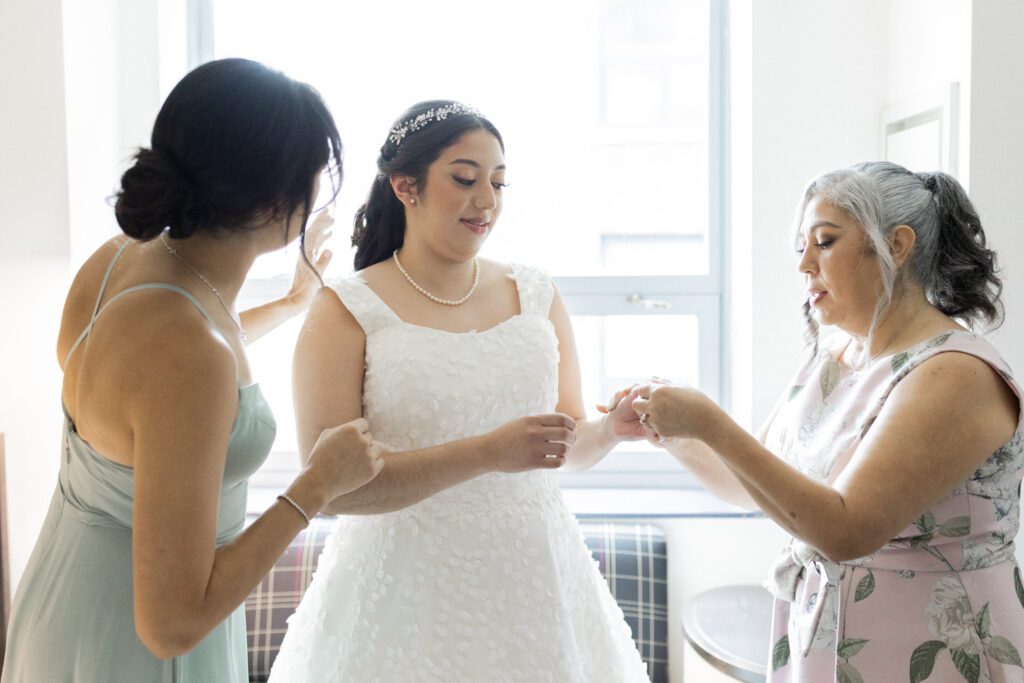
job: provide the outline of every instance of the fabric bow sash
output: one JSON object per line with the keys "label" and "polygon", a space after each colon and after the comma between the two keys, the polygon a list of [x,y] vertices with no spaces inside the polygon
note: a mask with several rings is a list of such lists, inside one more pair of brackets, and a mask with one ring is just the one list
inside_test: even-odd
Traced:
{"label": "fabric bow sash", "polygon": [[[845,569],[839,564],[827,559],[807,544],[794,539],[791,544],[782,550],[774,563],[772,573],[764,581],[765,588],[777,599],[793,604],[790,610],[790,624],[795,626],[799,642],[790,645],[806,657],[816,640],[831,643],[835,642],[839,608],[839,583]],[[815,598],[808,601],[809,611],[796,605],[797,593],[801,580],[806,581],[808,589],[813,590],[816,583],[817,591]]]}

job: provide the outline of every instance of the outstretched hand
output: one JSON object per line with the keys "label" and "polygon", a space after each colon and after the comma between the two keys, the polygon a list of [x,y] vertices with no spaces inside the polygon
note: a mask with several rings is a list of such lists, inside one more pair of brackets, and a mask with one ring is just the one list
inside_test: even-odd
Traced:
{"label": "outstretched hand", "polygon": [[311,270],[300,254],[298,259],[292,285],[288,297],[303,308],[307,307],[321,285],[319,276],[324,273],[334,254],[328,249],[323,249],[323,244],[334,234],[330,228],[334,225],[334,216],[326,209],[316,214],[307,228],[305,234],[305,250],[310,263],[314,266],[316,273]]}
{"label": "outstretched hand", "polygon": [[656,444],[660,443],[660,436],[649,427],[641,423],[639,414],[632,407],[632,403],[638,396],[639,385],[632,385],[616,392],[606,405],[598,405],[597,410],[603,414],[608,414],[612,422],[612,431],[615,436],[624,440],[635,440],[646,439]]}

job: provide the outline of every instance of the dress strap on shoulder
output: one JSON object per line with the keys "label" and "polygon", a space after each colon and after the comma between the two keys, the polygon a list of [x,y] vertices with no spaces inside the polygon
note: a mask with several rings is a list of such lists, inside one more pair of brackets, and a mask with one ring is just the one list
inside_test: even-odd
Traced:
{"label": "dress strap on shoulder", "polygon": [[93,320],[94,321],[98,314],[107,283],[115,265],[130,242],[130,240],[125,240],[118,249],[109,264],[105,272],[100,285],[90,320],[90,327]]}
{"label": "dress strap on shoulder", "polygon": [[[133,292],[155,289],[161,289],[176,292],[189,300],[206,320],[212,324],[213,322],[211,317],[199,301],[188,291],[178,286],[165,283],[146,283],[127,288],[114,296],[101,307],[97,307],[89,323],[76,340],[66,355],[64,362],[65,367],[72,354],[75,352],[91,331],[100,315],[115,301]],[[105,277],[100,292],[107,282]]]}
{"label": "dress strap on shoulder", "polygon": [[110,304],[128,294],[140,291],[155,289],[165,290],[175,292],[183,296],[191,302],[207,322],[213,323],[213,320],[205,308],[197,298],[187,290],[176,285],[165,283],[154,282],[136,285],[125,289],[114,296],[100,309],[99,313],[106,309]]}
{"label": "dress strap on shoulder", "polygon": [[66,355],[64,361],[65,366],[73,353],[90,333],[100,309],[100,307],[107,283],[115,265],[131,241],[126,239],[117,250],[107,267],[101,280],[94,306],[89,322],[76,339],[69,351]]}
{"label": "dress strap on shoulder", "polygon": [[369,286],[358,274],[347,277],[336,280],[329,285],[335,292],[341,301],[355,318],[367,336],[385,328],[403,323],[399,317]]}
{"label": "dress strap on shoulder", "polygon": [[538,268],[516,264],[512,264],[512,269],[508,277],[512,278],[516,283],[519,294],[521,313],[538,315],[547,318],[549,313],[553,298],[554,290],[551,277],[547,272]]}

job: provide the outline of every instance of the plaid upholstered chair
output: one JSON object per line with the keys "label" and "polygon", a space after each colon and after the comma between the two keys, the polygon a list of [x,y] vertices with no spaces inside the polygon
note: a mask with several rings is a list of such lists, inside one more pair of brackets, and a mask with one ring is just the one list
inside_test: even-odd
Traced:
{"label": "plaid upholstered chair", "polygon": [[[587,522],[580,525],[585,539],[625,616],[653,683],[665,683],[668,679],[668,612],[666,548],[663,531],[651,525],[616,522]],[[325,540],[333,526],[331,519],[317,517],[290,545],[271,571],[246,601],[250,681],[266,681],[287,627],[286,620],[294,611],[309,584]]]}

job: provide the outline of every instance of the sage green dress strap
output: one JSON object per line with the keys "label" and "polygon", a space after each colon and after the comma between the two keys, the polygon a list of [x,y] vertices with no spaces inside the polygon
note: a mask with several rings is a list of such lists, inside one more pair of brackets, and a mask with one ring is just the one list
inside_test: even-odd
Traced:
{"label": "sage green dress strap", "polygon": [[[17,589],[8,630],[9,635],[2,677],[3,683],[74,682],[78,683],[157,682],[243,682],[248,680],[244,607],[240,606],[188,653],[168,660],[159,660],[140,642],[135,629],[133,607],[131,541],[134,490],[133,469],[108,459],[80,437],[66,409],[58,484],[35,547]],[[270,450],[276,431],[273,415],[256,384],[239,388],[238,412],[231,432],[218,505],[217,544],[228,542],[241,531],[244,521],[248,478],[260,467]],[[68,356],[87,338],[97,318],[113,300],[137,291],[161,289],[177,292],[190,300],[204,317],[210,317],[202,306],[187,290],[164,283],[148,283],[123,290],[99,307],[107,283],[105,275],[90,322]],[[123,245],[108,269],[107,276],[123,250]]]}

